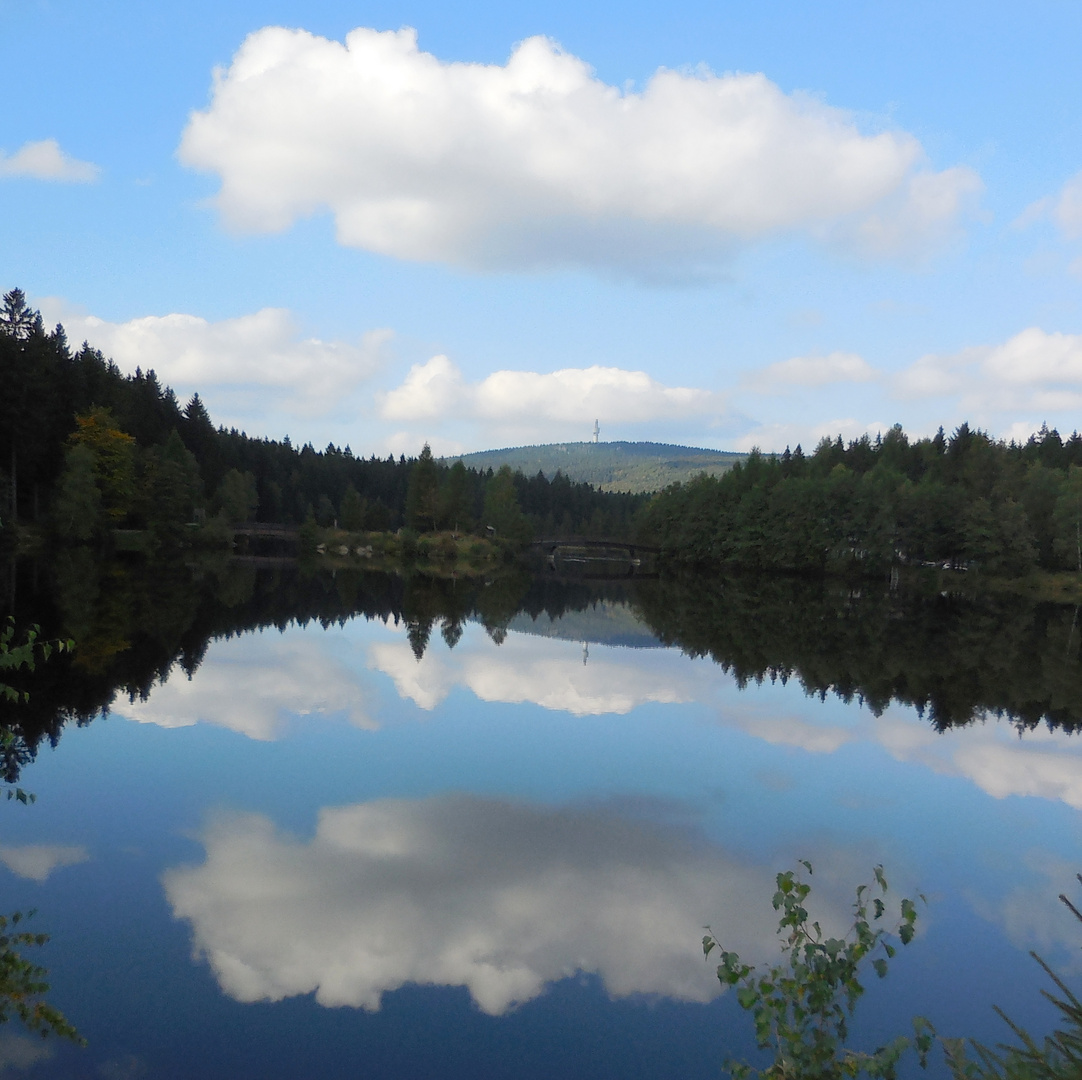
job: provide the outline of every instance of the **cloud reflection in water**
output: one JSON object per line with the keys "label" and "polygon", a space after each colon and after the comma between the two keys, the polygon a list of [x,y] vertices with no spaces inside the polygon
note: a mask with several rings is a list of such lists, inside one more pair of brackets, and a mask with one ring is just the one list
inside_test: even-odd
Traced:
{"label": "cloud reflection in water", "polygon": [[428,711],[435,709],[457,685],[467,688],[481,701],[515,704],[528,703],[577,715],[624,714],[647,702],[678,704],[694,701],[708,692],[712,672],[689,670],[686,659],[662,650],[629,650],[598,647],[585,665],[577,644],[511,633],[498,649],[477,634],[453,652],[430,648],[419,662],[405,642],[375,643],[369,650],[369,665],[392,678],[398,694]]}
{"label": "cloud reflection in water", "polygon": [[322,631],[294,630],[284,637],[268,632],[215,641],[202,665],[189,680],[176,670],[167,682],[156,687],[147,701],[131,701],[120,691],[110,707],[114,713],[144,723],[152,723],[162,727],[185,727],[206,721],[261,741],[275,740],[283,733],[284,719],[290,712],[299,715],[344,713],[356,727],[375,728],[365,709],[366,692],[359,676],[329,653]]}
{"label": "cloud reflection in water", "polygon": [[773,947],[775,915],[763,901],[774,888],[769,871],[740,863],[683,830],[664,828],[599,808],[553,808],[465,795],[447,795],[418,800],[389,799],[323,810],[311,841],[284,836],[266,817],[248,814],[221,818],[205,829],[205,864],[169,870],[163,880],[175,916],[192,922],[194,953],[207,958],[224,992],[240,1001],[273,1000],[313,992],[322,1005],[379,1009],[382,995],[409,982],[466,987],[481,1010],[494,1016],[540,995],[547,983],[580,972],[598,973],[611,995],[653,994],[699,1003],[715,997],[720,988],[698,946],[706,922],[725,931],[727,944],[758,955]]}
{"label": "cloud reflection in water", "polygon": [[[578,716],[625,715],[646,704],[701,705],[711,709],[720,725],[781,748],[815,754],[832,754],[857,745],[880,747],[897,760],[966,779],[992,797],[1033,796],[1082,809],[1082,740],[1065,732],[1035,729],[1019,739],[1011,723],[993,718],[984,723],[939,733],[910,707],[893,706],[877,718],[868,709],[829,698],[821,704],[798,686],[736,689],[733,678],[708,659],[688,657],[674,649],[632,649],[593,645],[586,666],[578,643],[512,632],[499,648],[477,627],[470,627],[453,652],[434,641],[419,662],[404,639],[404,631],[377,624],[356,624],[365,636],[353,645],[371,669],[389,677],[399,697],[433,712],[459,687],[485,702],[533,705]],[[175,676],[154,690],[148,701],[131,703],[121,695],[112,707],[120,715],[168,728],[209,721],[261,741],[280,738],[288,715],[343,713],[355,726],[371,730],[379,727],[368,712],[367,676],[355,659],[336,656],[339,636],[311,626],[282,636],[268,632],[214,643],[191,681]]]}

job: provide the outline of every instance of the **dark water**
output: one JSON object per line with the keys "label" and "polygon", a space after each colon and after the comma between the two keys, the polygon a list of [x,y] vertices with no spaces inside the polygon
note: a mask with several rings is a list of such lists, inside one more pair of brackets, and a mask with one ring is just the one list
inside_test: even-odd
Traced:
{"label": "dark water", "polygon": [[587,583],[510,575],[483,582],[356,574],[320,575],[231,564],[161,567],[102,565],[82,556],[8,574],[8,606],[81,644],[77,653],[35,673],[29,706],[4,714],[22,737],[7,759],[8,775],[39,796],[34,806],[6,805],[0,835],[2,910],[37,908],[55,1000],[90,1042],[86,1050],[24,1040],[11,1024],[0,1035],[0,1077],[717,1077],[728,1054],[749,1055],[749,1023],[700,955],[703,925],[752,960],[774,959],[773,874],[805,857],[814,863],[818,916],[841,930],[855,886],[882,862],[897,894],[926,893],[918,937],[860,1003],[854,1044],[871,1047],[922,1012],[944,1033],[999,1038],[992,1002],[1041,1031],[1050,1019],[1030,947],[1077,981],[1082,934],[1056,899],[1082,867],[1079,630],[1074,609],[940,593],[916,581],[892,592],[786,581]]}

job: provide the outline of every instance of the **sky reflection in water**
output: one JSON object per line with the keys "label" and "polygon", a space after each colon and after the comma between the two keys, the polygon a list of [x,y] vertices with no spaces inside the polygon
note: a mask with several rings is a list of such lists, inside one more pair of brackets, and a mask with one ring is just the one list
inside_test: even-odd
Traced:
{"label": "sky reflection in water", "polygon": [[[882,861],[899,889],[921,888],[931,900],[917,941],[862,1007],[868,1038],[924,1011],[946,1032],[998,1037],[992,1000],[1040,1026],[1037,971],[1019,950],[1035,947],[1063,969],[1075,966],[1077,932],[1056,901],[1081,866],[1082,742],[1041,728],[1023,737],[996,719],[939,735],[911,709],[893,706],[878,718],[857,703],[807,698],[795,682],[739,688],[716,664],[669,649],[604,645],[595,639],[607,623],[618,640],[650,641],[627,610],[612,604],[584,622],[517,619],[500,647],[472,623],[452,650],[435,633],[422,660],[416,660],[403,627],[357,619],[341,627],[274,630],[213,642],[191,681],[177,674],[142,702],[115,701],[112,718],[66,734],[62,747],[29,769],[25,780],[41,797],[33,812],[12,818],[0,852],[20,903],[41,907],[59,947],[52,965],[60,1003],[92,1039],[84,1060],[128,1054],[150,1075],[173,1075],[178,1051],[162,1056],[196,1000],[246,1046],[255,1076],[286,1068],[256,1036],[262,1012],[315,1002],[287,1019],[302,1046],[323,1006],[366,1009],[366,1045],[401,1039],[401,1022],[424,1031],[433,1000],[420,1000],[407,1022],[394,1018],[409,984],[465,989],[463,1008],[501,1025],[536,1023],[554,1043],[590,1045],[560,1017],[561,993],[584,993],[602,1009],[638,1008],[636,1023],[657,1026],[651,1075],[716,1075],[726,1049],[745,1049],[728,1031],[734,1005],[722,1000],[695,1022],[709,1037],[694,1049],[671,1012],[634,1004],[643,995],[694,1010],[717,998],[718,985],[698,946],[704,924],[751,959],[773,956],[772,874],[803,856],[814,860],[823,924],[842,929],[854,884]],[[144,965],[126,981],[116,971],[126,963],[106,944],[119,916],[92,906],[121,893]],[[115,1020],[150,985],[168,984],[166,1011],[139,1029]],[[456,1074],[467,1075],[514,1030],[482,1026]],[[26,1065],[32,1075],[65,1075],[75,1059],[66,1051]],[[596,1069],[585,1049],[569,1075],[612,1075],[619,1055]],[[104,980],[113,997],[90,1005],[85,988]],[[544,1054],[520,1073],[545,1075]],[[15,1065],[0,1046],[0,1077]],[[687,1048],[692,1060],[671,1059],[673,1045]]]}

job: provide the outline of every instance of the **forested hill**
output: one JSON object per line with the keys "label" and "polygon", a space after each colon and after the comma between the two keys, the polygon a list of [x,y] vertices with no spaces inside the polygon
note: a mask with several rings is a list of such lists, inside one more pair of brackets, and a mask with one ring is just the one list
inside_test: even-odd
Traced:
{"label": "forested hill", "polygon": [[675,482],[688,480],[702,473],[712,476],[721,476],[736,463],[745,459],[745,454],[659,443],[614,441],[610,442],[584,442],[536,445],[479,452],[446,459],[449,463],[460,460],[468,467],[484,470],[505,465],[528,476],[541,472],[551,480],[558,471],[572,481],[589,483],[602,491],[642,493],[658,491]]}
{"label": "forested hill", "polygon": [[31,523],[68,543],[99,542],[123,529],[146,530],[157,547],[179,547],[196,535],[187,524],[201,520],[336,524],[351,531],[382,531],[406,526],[421,532],[452,528],[462,533],[493,526],[501,538],[524,540],[538,533],[614,537],[629,536],[643,497],[602,493],[581,482],[440,464],[425,447],[417,458],[358,456],[348,447],[299,447],[215,426],[197,394],[184,404],[148,370],[126,375],[90,343],[72,350],[61,325],[48,332],[20,290],[10,290],[0,305],[0,532],[11,538],[19,525]]}

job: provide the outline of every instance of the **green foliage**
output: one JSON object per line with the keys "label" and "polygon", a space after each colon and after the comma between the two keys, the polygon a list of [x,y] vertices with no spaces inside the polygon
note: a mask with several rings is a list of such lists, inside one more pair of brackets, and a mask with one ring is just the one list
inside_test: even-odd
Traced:
{"label": "green foliage", "polygon": [[[857,887],[852,928],[844,938],[826,937],[805,906],[812,887],[792,870],[779,873],[772,905],[780,914],[778,932],[787,961],[761,972],[742,961],[737,953],[725,950],[711,932],[703,938],[704,956],[719,948],[721,961],[716,971],[721,984],[736,987],[739,1005],[752,1014],[757,1045],[774,1053],[773,1065],[759,1071],[744,1063],[730,1062],[727,1068],[737,1080],[758,1075],[771,1080],[835,1080],[863,1075],[893,1080],[900,1060],[911,1047],[923,1068],[935,1034],[928,1020],[914,1018],[914,1037],[901,1036],[867,1054],[847,1048],[848,1023],[863,992],[861,969],[867,960],[879,978],[884,978],[897,949],[895,941],[905,945],[912,941],[917,916],[915,901],[903,898],[893,933],[885,921],[888,885],[881,866],[874,869],[874,884]],[[801,860],[810,876],[812,864]]]}
{"label": "green foliage", "polygon": [[470,531],[473,527],[473,496],[469,475],[463,463],[459,461],[454,463],[448,471],[440,496],[441,510],[441,518],[444,525],[457,533]]}
{"label": "green foliage", "polygon": [[326,493],[321,493],[318,499],[315,513],[317,522],[321,526],[326,528],[331,527],[335,524],[335,511],[334,504]]}
{"label": "green foliage", "polygon": [[1070,470],[1082,473],[1082,435],[1063,442],[1055,432],[1045,432],[1023,446],[1000,443],[963,423],[949,440],[941,435],[911,443],[898,426],[874,442],[865,437],[848,444],[824,439],[809,459],[800,451],[769,457],[754,451],[720,478],[705,476],[669,487],[653,499],[639,520],[639,539],[662,547],[674,558],[701,566],[725,564],[758,570],[781,570],[811,573],[840,572],[879,575],[898,565],[943,565],[1001,577],[1021,577],[1038,567],[1082,571],[1082,479]]}
{"label": "green foliage", "polygon": [[[9,916],[0,915],[0,1024],[15,1016],[30,1030],[45,1036],[51,1033],[78,1042],[82,1041],[76,1031],[59,1010],[47,1003],[43,997],[49,988],[46,969],[25,959],[19,949],[45,945],[48,935],[17,930],[24,916],[17,912]],[[14,643],[14,623],[10,618],[0,634],[0,672],[34,668],[38,658],[45,660],[54,650],[63,651],[72,648],[72,642],[41,642],[38,627],[31,628],[21,642]],[[0,752],[8,756],[17,740],[15,733],[6,727],[0,730]],[[27,695],[19,692],[6,683],[0,682],[0,697],[17,702],[27,700]],[[6,797],[26,804],[35,798],[21,789],[8,787]]]}
{"label": "green foliage", "polygon": [[[33,672],[38,660],[46,661],[54,651],[60,652],[70,651],[74,644],[71,640],[55,641],[40,641],[40,629],[36,625],[29,629],[21,641],[15,642],[15,620],[10,615],[0,634],[0,677],[6,672],[15,672],[23,669]],[[6,761],[19,760],[24,757],[25,747],[20,737],[8,727],[0,725],[0,760]],[[18,704],[26,704],[29,700],[29,693],[17,689],[0,678],[0,700]],[[35,796],[19,787],[6,786],[4,790],[7,801],[14,799],[24,804],[35,802]]]}
{"label": "green foliage", "polygon": [[103,521],[101,492],[96,481],[96,454],[85,444],[75,444],[66,450],[64,469],[59,478],[52,504],[53,527],[56,534],[65,539],[77,542],[88,541],[100,533]]}
{"label": "green foliage", "polygon": [[[15,642],[15,627],[13,618],[9,617],[5,626],[0,632],[0,672],[15,671],[23,668],[33,670],[38,659],[45,662],[54,651],[64,652],[73,648],[73,641],[40,641],[40,630],[37,626],[31,627],[20,642]],[[27,700],[27,696],[0,680],[0,698],[15,702]]]}
{"label": "green foliage", "polygon": [[[151,370],[126,374],[88,343],[72,354],[61,326],[49,335],[19,289],[8,292],[0,316],[0,528],[14,535],[21,520],[41,523],[44,512],[58,540],[79,543],[91,517],[86,504],[95,500],[83,474],[64,491],[65,448],[78,442],[94,454],[94,485],[101,500],[102,532],[122,527],[147,533],[147,553],[188,537],[179,522],[193,459],[198,471],[197,492],[217,492],[231,472],[252,478],[238,499],[225,499],[235,520],[251,518],[253,484],[262,521],[299,525],[311,509],[322,524],[347,517],[341,510],[351,487],[365,509],[357,531],[392,531],[407,523],[424,532],[444,527],[466,532],[479,515],[488,474],[480,468],[455,471],[423,454],[408,522],[406,516],[411,474],[418,462],[404,456],[366,459],[331,444],[324,451],[215,427],[197,394],[183,407]],[[635,504],[625,496],[611,496],[553,475],[552,480],[516,478],[520,503],[532,528],[574,535],[595,527],[628,535]],[[175,454],[174,431],[191,459]]]}
{"label": "green foliage", "polygon": [[311,555],[316,552],[320,533],[318,524],[313,513],[308,516],[300,527],[298,537],[298,545],[300,552],[304,555]]}
{"label": "green foliage", "polygon": [[144,516],[149,530],[156,543],[174,547],[185,541],[185,525],[192,520],[202,485],[197,461],[174,430],[163,446],[151,448],[146,454],[143,481]]}
{"label": "green foliage", "polygon": [[1055,505],[1053,514],[1054,530],[1054,549],[1066,564],[1082,573],[1082,467],[1073,464],[1069,469],[1067,476]]}
{"label": "green foliage", "polygon": [[135,479],[135,438],[121,430],[108,409],[98,407],[75,417],[76,429],[69,440],[72,445],[83,445],[93,451],[96,481],[100,490],[104,513],[113,524],[119,524],[128,514],[136,494]]}
{"label": "green foliage", "polygon": [[365,529],[367,525],[367,500],[361,497],[351,482],[347,486],[341,502],[339,516],[341,527],[350,532],[359,532]]}
{"label": "green foliage", "polygon": [[35,321],[40,327],[40,315],[28,306],[24,291],[16,288],[4,293],[2,307],[0,307],[0,333],[18,340],[24,340],[30,337],[35,327]]}
{"label": "green foliage", "polygon": [[399,530],[398,537],[400,546],[399,548],[402,559],[408,562],[417,558],[419,553],[419,540],[418,533],[413,529],[409,527],[405,527]]}
{"label": "green foliage", "polygon": [[432,454],[429,444],[425,443],[421,453],[411,467],[405,505],[406,525],[420,532],[432,531],[436,528],[440,509],[439,489],[440,485],[439,470]]}
{"label": "green foliage", "polygon": [[517,542],[529,541],[532,530],[521,509],[514,483],[514,477],[509,466],[503,465],[488,481],[485,491],[483,516],[485,525],[494,529],[497,538]]}
{"label": "green foliage", "polygon": [[[1042,995],[1054,1005],[1063,1018],[1063,1025],[1040,1043],[996,1006],[996,1011],[1009,1026],[1021,1045],[998,1044],[994,1050],[973,1040],[970,1045],[978,1060],[967,1058],[965,1041],[961,1039],[944,1039],[948,1065],[955,1080],[1078,1080],[1082,1075],[1082,1002],[1036,953],[1030,953],[1048,975],[1061,995],[1042,990]],[[1062,893],[1060,899],[1081,922],[1082,914]]]}
{"label": "green foliage", "polygon": [[226,472],[214,495],[213,504],[215,512],[220,513],[231,525],[253,520],[259,501],[254,474],[233,468]]}
{"label": "green foliage", "polygon": [[[31,1031],[45,1037],[52,1034],[80,1044],[84,1043],[75,1028],[59,1010],[45,1001],[43,996],[49,989],[46,969],[25,958],[20,950],[44,945],[49,939],[47,935],[18,929],[25,916],[17,912],[9,916],[0,915],[0,1024],[16,1016]],[[31,911],[25,918],[33,916]]]}

